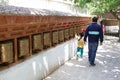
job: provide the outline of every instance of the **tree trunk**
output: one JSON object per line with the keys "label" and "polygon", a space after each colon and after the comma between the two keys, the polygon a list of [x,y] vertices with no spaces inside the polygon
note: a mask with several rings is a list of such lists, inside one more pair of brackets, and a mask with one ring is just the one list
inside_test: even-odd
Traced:
{"label": "tree trunk", "polygon": [[[118,40],[120,43],[120,19],[118,14],[120,13],[116,11],[114,13],[111,9],[110,11],[113,15],[118,21],[119,31],[118,30],[119,40]],[[118,9],[118,11],[119,11],[119,10]]]}
{"label": "tree trunk", "polygon": [[119,43],[120,41],[120,20],[118,20],[119,26],[118,24],[119,28],[119,33],[118,31],[119,35]]}

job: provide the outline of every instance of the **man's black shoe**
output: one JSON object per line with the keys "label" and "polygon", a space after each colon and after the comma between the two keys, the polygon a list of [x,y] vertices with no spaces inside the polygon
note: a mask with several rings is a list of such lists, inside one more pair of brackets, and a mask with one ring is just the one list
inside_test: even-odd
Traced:
{"label": "man's black shoe", "polygon": [[90,66],[96,66],[96,64],[90,64]]}

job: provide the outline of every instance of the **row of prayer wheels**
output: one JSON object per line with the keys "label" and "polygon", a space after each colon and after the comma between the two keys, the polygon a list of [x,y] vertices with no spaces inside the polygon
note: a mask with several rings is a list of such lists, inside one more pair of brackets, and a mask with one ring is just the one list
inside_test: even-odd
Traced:
{"label": "row of prayer wheels", "polygon": [[38,16],[30,15],[32,16],[22,15],[0,15],[0,64],[7,63],[11,63],[19,61],[21,59],[34,55],[34,53],[38,53],[38,52],[46,49],[71,39],[75,37],[73,36],[77,33],[81,32],[81,29],[85,27],[87,24],[91,22],[91,20],[89,17],[67,16]]}

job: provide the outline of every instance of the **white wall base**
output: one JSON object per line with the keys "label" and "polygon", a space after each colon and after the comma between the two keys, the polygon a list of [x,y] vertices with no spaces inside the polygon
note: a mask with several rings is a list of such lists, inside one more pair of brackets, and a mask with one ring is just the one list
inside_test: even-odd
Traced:
{"label": "white wall base", "polygon": [[54,71],[59,67],[66,61],[73,57],[75,52],[76,52],[76,40],[74,39],[72,39],[64,43],[60,44],[55,47],[53,47],[47,50],[41,52],[36,55],[34,55],[29,59],[28,59],[23,62],[9,68],[5,70],[1,71],[0,72],[0,80],[40,80],[44,78],[49,74]]}

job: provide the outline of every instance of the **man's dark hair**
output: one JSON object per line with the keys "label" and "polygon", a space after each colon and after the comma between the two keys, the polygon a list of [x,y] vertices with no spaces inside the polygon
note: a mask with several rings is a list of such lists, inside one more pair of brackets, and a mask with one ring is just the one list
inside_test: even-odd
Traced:
{"label": "man's dark hair", "polygon": [[92,20],[92,22],[97,22],[98,18],[97,17],[93,17]]}

